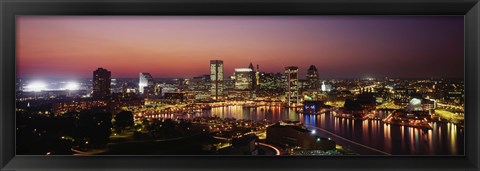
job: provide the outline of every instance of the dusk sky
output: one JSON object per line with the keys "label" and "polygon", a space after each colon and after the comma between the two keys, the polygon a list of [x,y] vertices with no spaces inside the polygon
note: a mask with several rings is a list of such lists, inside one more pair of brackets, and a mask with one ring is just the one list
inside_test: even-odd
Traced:
{"label": "dusk sky", "polygon": [[113,78],[138,77],[139,72],[149,72],[154,77],[190,77],[209,74],[209,60],[216,59],[224,61],[226,75],[232,75],[234,68],[248,67],[249,63],[260,64],[260,70],[266,72],[283,72],[285,66],[299,66],[302,79],[310,65],[315,65],[319,71],[320,78],[357,78],[369,76],[374,77],[464,77],[464,16],[18,16],[17,21],[17,76],[21,78],[29,77],[34,78],[56,77],[63,78],[91,78],[94,70],[101,67],[111,70]]}

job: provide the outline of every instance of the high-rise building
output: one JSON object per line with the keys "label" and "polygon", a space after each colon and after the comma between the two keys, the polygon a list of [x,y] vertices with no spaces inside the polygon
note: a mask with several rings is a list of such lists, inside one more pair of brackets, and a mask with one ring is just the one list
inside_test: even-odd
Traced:
{"label": "high-rise building", "polygon": [[110,96],[111,76],[111,72],[107,70],[102,68],[99,68],[93,72],[93,95],[92,93],[93,98],[99,99],[103,99],[108,97]]}
{"label": "high-rise building", "polygon": [[157,83],[154,87],[154,94],[155,96],[160,97],[162,93],[162,89],[161,84]]}
{"label": "high-rise building", "polygon": [[[153,77],[148,73],[140,73],[139,76],[139,90],[140,94],[144,94],[145,92],[145,88],[150,89],[148,88],[153,88],[154,84]],[[152,93],[151,91],[150,93]]]}
{"label": "high-rise building", "polygon": [[210,75],[211,85],[210,89],[212,98],[216,100],[220,99],[223,93],[223,61],[221,60],[211,60],[210,63]]}
{"label": "high-rise building", "polygon": [[282,79],[284,76],[284,74],[280,73],[269,73],[261,72],[259,75],[260,79],[260,83],[258,87],[258,89],[262,91],[275,92],[284,92],[285,87],[285,83],[283,79]]}
{"label": "high-rise building", "polygon": [[254,79],[253,80],[252,69],[250,68],[235,68],[235,89],[240,90],[250,90],[253,88],[253,84],[252,83]]}
{"label": "high-rise building", "polygon": [[257,81],[256,77],[256,73],[254,67],[252,63],[250,63],[248,68],[251,69],[250,74],[251,81],[250,82],[251,85],[250,88],[251,89],[253,90],[256,89]]}
{"label": "high-rise building", "polygon": [[258,89],[260,85],[260,73],[259,66],[257,63],[257,67],[255,75],[256,83],[256,88]]}
{"label": "high-rise building", "polygon": [[330,84],[325,84],[325,81],[323,81],[321,85],[321,91],[326,92],[330,92],[332,89],[332,85]]}
{"label": "high-rise building", "polygon": [[307,87],[308,89],[317,90],[320,88],[319,81],[319,77],[317,68],[313,65],[311,65],[308,70],[307,73],[306,77],[308,86]]}
{"label": "high-rise building", "polygon": [[292,106],[293,104],[298,103],[298,97],[299,93],[298,84],[298,67],[294,66],[289,66],[285,68],[285,72],[286,90],[286,98],[288,106]]}
{"label": "high-rise building", "polygon": [[208,74],[209,75],[204,75],[193,77],[193,78],[189,87],[191,91],[192,90],[208,90],[210,86],[210,75]]}
{"label": "high-rise building", "polygon": [[231,76],[223,80],[224,90],[231,90],[235,89],[235,84],[236,80],[235,79],[235,75]]}

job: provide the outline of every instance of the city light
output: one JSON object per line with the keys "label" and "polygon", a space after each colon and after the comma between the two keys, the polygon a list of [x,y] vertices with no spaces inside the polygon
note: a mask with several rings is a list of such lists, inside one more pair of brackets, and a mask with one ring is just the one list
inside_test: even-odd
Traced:
{"label": "city light", "polygon": [[43,90],[46,90],[47,86],[47,84],[41,81],[36,81],[34,82],[33,82],[29,84],[25,87],[26,90],[24,91],[30,91],[39,92]]}
{"label": "city light", "polygon": [[249,68],[235,68],[235,72],[252,72],[253,70]]}
{"label": "city light", "polygon": [[[161,47],[172,44],[173,51],[157,52],[162,56],[135,54],[139,59],[124,59],[132,56],[121,51],[136,47],[122,46],[111,46],[123,48],[106,50],[117,53],[107,60],[104,53],[81,55],[82,59],[34,60],[17,70],[27,75],[17,75],[16,109],[17,151],[19,155],[164,155],[376,155],[380,154],[389,155],[461,155],[465,153],[463,143],[465,95],[464,80],[432,77],[417,79],[434,72],[420,73],[428,70],[428,60],[435,63],[437,58],[416,59],[417,53],[409,54],[397,49],[397,56],[386,55],[387,59],[369,58],[375,54],[350,53],[342,58],[343,53],[349,51],[350,46],[328,47],[333,52],[342,52],[338,54],[319,51],[315,42],[307,41],[299,48],[289,48],[283,52],[283,42],[293,42],[281,37],[266,35],[282,42],[262,41],[261,34],[254,33],[260,35],[258,44],[268,42],[273,48],[248,49],[238,46],[250,41],[231,44],[227,49],[230,53],[218,52],[218,58],[207,60],[210,50],[200,47],[177,47],[169,40],[161,39],[150,46]],[[449,71],[462,71],[459,65],[450,65],[439,70],[439,75],[450,76]],[[67,49],[64,54],[40,54],[39,59],[42,55],[67,57],[75,53]],[[369,43],[381,42],[372,46],[374,50],[384,42],[392,42],[387,39],[373,40]],[[139,52],[151,52],[142,48],[145,44],[132,43],[128,43],[139,47]],[[219,41],[201,41],[205,46],[215,47],[211,43]],[[106,49],[97,46],[89,48],[96,52]],[[28,72],[39,77],[28,81]],[[182,36],[191,39],[210,36],[196,36],[192,35]],[[26,55],[20,61],[26,61],[35,49]],[[354,60],[348,58],[358,56],[366,59]],[[463,54],[449,54],[452,58]],[[417,72],[412,72],[407,68],[415,68]],[[160,50],[168,50],[172,48],[156,48]],[[202,52],[197,54],[196,48],[200,48]],[[393,78],[381,77],[393,74]],[[438,48],[427,52],[438,52]],[[419,55],[439,57],[439,55]],[[373,74],[361,76],[366,72]],[[56,78],[47,80],[38,78]],[[213,30],[214,36],[219,35]],[[180,36],[170,36],[176,39]],[[73,67],[79,67],[69,71]]]}
{"label": "city light", "polygon": [[321,87],[321,91],[326,91],[326,86],[324,81],[323,80]]}
{"label": "city light", "polygon": [[[25,81],[23,91],[36,91],[49,90],[41,93],[23,93],[18,99],[19,107],[16,111],[25,113],[35,121],[36,117],[68,118],[65,125],[76,124],[86,116],[81,115],[83,111],[93,113],[91,121],[58,130],[45,131],[42,127],[28,131],[24,136],[55,137],[51,142],[68,140],[71,148],[81,148],[83,151],[51,148],[47,143],[43,147],[42,155],[62,154],[66,153],[75,155],[108,154],[110,149],[96,149],[98,145],[106,145],[111,142],[152,141],[164,142],[173,140],[184,143],[189,143],[189,136],[201,133],[220,141],[205,140],[206,146],[198,147],[192,154],[200,150],[206,153],[218,155],[243,153],[253,155],[349,155],[342,148],[338,148],[337,140],[342,139],[342,145],[354,144],[371,151],[364,154],[377,153],[389,155],[386,148],[376,149],[363,144],[362,140],[347,140],[341,135],[351,135],[353,128],[360,123],[363,130],[362,136],[374,137],[377,141],[394,142],[390,137],[404,137],[404,134],[395,133],[389,130],[390,125],[397,125],[419,131],[424,130],[433,137],[439,136],[441,125],[452,125],[442,134],[453,135],[447,140],[451,144],[456,143],[457,130],[463,131],[464,112],[462,83],[446,80],[450,84],[455,84],[448,91],[461,93],[430,93],[437,101],[417,95],[426,91],[418,87],[430,87],[431,85],[418,80],[403,80],[383,82],[372,82],[368,80],[339,80],[335,81],[301,80],[296,66],[285,67],[285,74],[270,78],[267,87],[261,84],[254,88],[254,76],[251,72],[240,76],[238,72],[233,79],[246,78],[244,86],[249,88],[236,90],[238,86],[234,80],[217,80],[216,88],[212,90],[212,80],[203,76],[194,78],[196,82],[186,84],[185,79],[177,78],[169,80],[163,79],[156,80],[147,73],[140,73],[140,83],[138,78],[128,78],[115,80],[119,85],[111,84],[111,72],[102,68],[94,72],[94,80],[58,81],[60,80]],[[97,137],[84,134],[77,134],[76,129],[90,126],[93,134],[102,130],[110,133],[101,135],[106,141],[99,142]],[[282,89],[270,89],[269,84],[288,83],[289,87]],[[384,129],[383,136],[378,136],[370,133],[369,129],[374,130]],[[223,76],[223,69],[216,67],[211,73]],[[46,109],[42,106],[48,99],[52,108]],[[363,150],[349,149],[354,154],[363,154]],[[395,90],[387,89],[386,84],[397,85]],[[241,70],[256,71],[249,68],[239,68]],[[88,90],[92,88],[92,92],[71,90]],[[297,144],[289,145],[293,139]],[[325,133],[335,138],[325,137]],[[175,145],[171,148],[183,148]],[[140,93],[144,87],[146,92]]]}
{"label": "city light", "polygon": [[75,82],[68,82],[64,88],[62,89],[69,90],[78,90],[80,88],[80,84]]}
{"label": "city light", "polygon": [[413,98],[410,102],[410,104],[414,105],[418,105],[421,104],[421,100],[417,98]]}

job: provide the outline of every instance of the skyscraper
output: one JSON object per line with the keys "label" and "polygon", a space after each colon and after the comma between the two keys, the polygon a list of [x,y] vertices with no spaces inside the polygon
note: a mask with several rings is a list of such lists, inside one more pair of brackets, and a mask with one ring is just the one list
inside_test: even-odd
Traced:
{"label": "skyscraper", "polygon": [[139,76],[139,90],[140,94],[144,94],[146,86],[148,88],[153,88],[154,85],[153,81],[153,77],[148,73],[140,73]]}
{"label": "skyscraper", "polygon": [[235,89],[240,90],[251,90],[253,87],[252,83],[254,79],[253,80],[252,73],[252,69],[248,68],[235,68]]}
{"label": "skyscraper", "polygon": [[306,77],[308,85],[308,89],[318,90],[320,88],[319,81],[319,77],[317,68],[313,65],[311,65],[308,70],[307,73]]}
{"label": "skyscraper", "polygon": [[324,82],[323,80],[321,87],[321,91],[324,91],[325,93],[326,89],[325,80]]}
{"label": "skyscraper", "polygon": [[250,79],[251,77],[250,85],[251,83],[250,89],[255,90],[256,88],[257,83],[255,82],[257,81],[256,77],[256,73],[254,67],[252,63],[250,63],[248,68],[250,68],[251,69],[250,74]]}
{"label": "skyscraper", "polygon": [[286,90],[286,98],[288,106],[292,106],[292,104],[297,103],[298,103],[298,93],[299,95],[298,86],[298,67],[294,66],[289,66],[285,68],[285,72]]}
{"label": "skyscraper", "polygon": [[111,72],[107,70],[102,68],[99,68],[93,72],[93,95],[92,93],[93,98],[98,99],[103,99],[108,97],[109,96],[110,96],[111,76]]}
{"label": "skyscraper", "polygon": [[254,87],[258,89],[260,85],[260,74],[259,65],[257,64],[256,72],[255,73],[256,87]]}
{"label": "skyscraper", "polygon": [[213,99],[217,100],[222,96],[223,92],[223,61],[221,60],[211,60],[210,63],[210,69],[211,71],[210,75],[211,85],[210,92],[211,90],[211,95],[213,98]]}
{"label": "skyscraper", "polygon": [[265,73],[263,72],[259,74],[259,76],[261,81],[258,88],[261,90],[266,91],[283,91],[285,88],[285,84],[282,79],[283,75],[280,73]]}

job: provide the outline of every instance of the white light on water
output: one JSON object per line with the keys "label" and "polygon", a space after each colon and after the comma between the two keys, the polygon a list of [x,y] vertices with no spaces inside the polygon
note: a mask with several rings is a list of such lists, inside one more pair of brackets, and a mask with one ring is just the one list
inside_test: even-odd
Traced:
{"label": "white light on water", "polygon": [[25,87],[26,91],[33,91],[38,92],[44,90],[46,90],[47,86],[47,84],[41,81],[35,81],[29,84]]}

